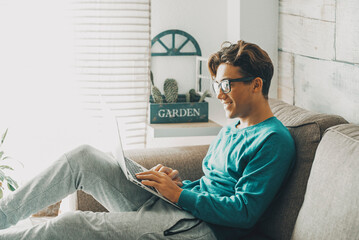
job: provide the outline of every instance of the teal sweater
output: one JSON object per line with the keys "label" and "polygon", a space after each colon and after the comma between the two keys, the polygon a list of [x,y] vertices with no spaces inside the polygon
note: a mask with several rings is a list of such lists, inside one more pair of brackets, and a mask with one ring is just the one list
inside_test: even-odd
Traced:
{"label": "teal sweater", "polygon": [[204,176],[199,180],[192,182],[188,180],[183,181],[183,190],[177,204],[197,217],[210,224],[217,233],[225,234],[226,231],[237,236],[243,235],[246,231],[254,226],[275,197],[290,171],[294,163],[295,155],[295,147],[294,142],[287,128],[274,116],[260,123],[243,129],[236,129],[236,123],[223,128],[211,145],[206,156],[203,161],[203,167]]}

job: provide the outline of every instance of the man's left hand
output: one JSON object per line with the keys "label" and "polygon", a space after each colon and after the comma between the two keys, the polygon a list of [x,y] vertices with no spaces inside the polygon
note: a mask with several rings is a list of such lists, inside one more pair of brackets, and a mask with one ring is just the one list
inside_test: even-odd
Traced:
{"label": "man's left hand", "polygon": [[178,170],[173,170],[172,168],[161,165],[163,164],[159,164],[154,167],[150,169],[150,171],[152,170],[154,171],[163,172],[167,174],[172,180],[173,181],[180,187],[182,187],[183,186],[182,179],[180,178]]}
{"label": "man's left hand", "polygon": [[182,190],[172,179],[172,178],[165,173],[151,170],[147,171],[136,174],[136,177],[145,185],[154,187],[165,197],[174,203],[177,203],[179,198],[182,191]]}

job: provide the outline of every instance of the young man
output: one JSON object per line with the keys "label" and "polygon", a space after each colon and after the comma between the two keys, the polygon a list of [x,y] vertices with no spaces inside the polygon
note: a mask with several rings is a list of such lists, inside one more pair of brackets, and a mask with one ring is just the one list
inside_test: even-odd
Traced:
{"label": "young man", "polygon": [[267,53],[254,44],[239,41],[238,43],[225,46],[218,52],[212,55],[209,60],[209,69],[214,80],[213,86],[218,98],[223,104],[227,117],[239,119],[234,124],[224,127],[211,145],[203,162],[204,177],[196,181],[181,181],[178,171],[165,166],[159,165],[146,172],[136,175],[144,184],[157,188],[161,194],[184,209],[180,210],[127,181],[119,167],[105,154],[89,146],[82,146],[64,155],[47,170],[19,189],[12,195],[0,202],[0,229],[11,225],[44,207],[60,200],[77,189],[81,189],[91,194],[111,212],[107,213],[77,212],[62,215],[45,224],[21,231],[4,230],[0,231],[0,239],[214,239],[218,238],[233,239],[243,236],[251,230],[278,193],[293,165],[295,153],[294,143],[287,129],[273,115],[267,101],[268,92],[273,72],[273,66]]}

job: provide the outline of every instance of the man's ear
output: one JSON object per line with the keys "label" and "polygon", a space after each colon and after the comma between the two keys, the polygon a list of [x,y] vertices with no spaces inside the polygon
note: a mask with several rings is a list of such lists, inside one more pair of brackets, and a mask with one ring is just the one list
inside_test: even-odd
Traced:
{"label": "man's ear", "polygon": [[254,79],[253,82],[253,88],[254,92],[262,92],[263,82],[261,78],[258,77]]}

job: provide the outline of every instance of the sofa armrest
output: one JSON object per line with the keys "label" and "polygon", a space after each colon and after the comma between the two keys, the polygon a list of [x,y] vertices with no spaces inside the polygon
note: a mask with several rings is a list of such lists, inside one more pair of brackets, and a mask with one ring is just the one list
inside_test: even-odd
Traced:
{"label": "sofa armrest", "polygon": [[[203,145],[199,146],[193,146],[179,147],[163,148],[139,149],[125,151],[125,155],[149,169],[158,164],[161,164],[178,170],[182,179],[194,180],[198,179],[203,175],[202,168],[202,161],[206,154],[209,146],[207,145]],[[76,205],[76,210],[99,212],[108,211],[90,195],[80,190],[77,192]]]}

